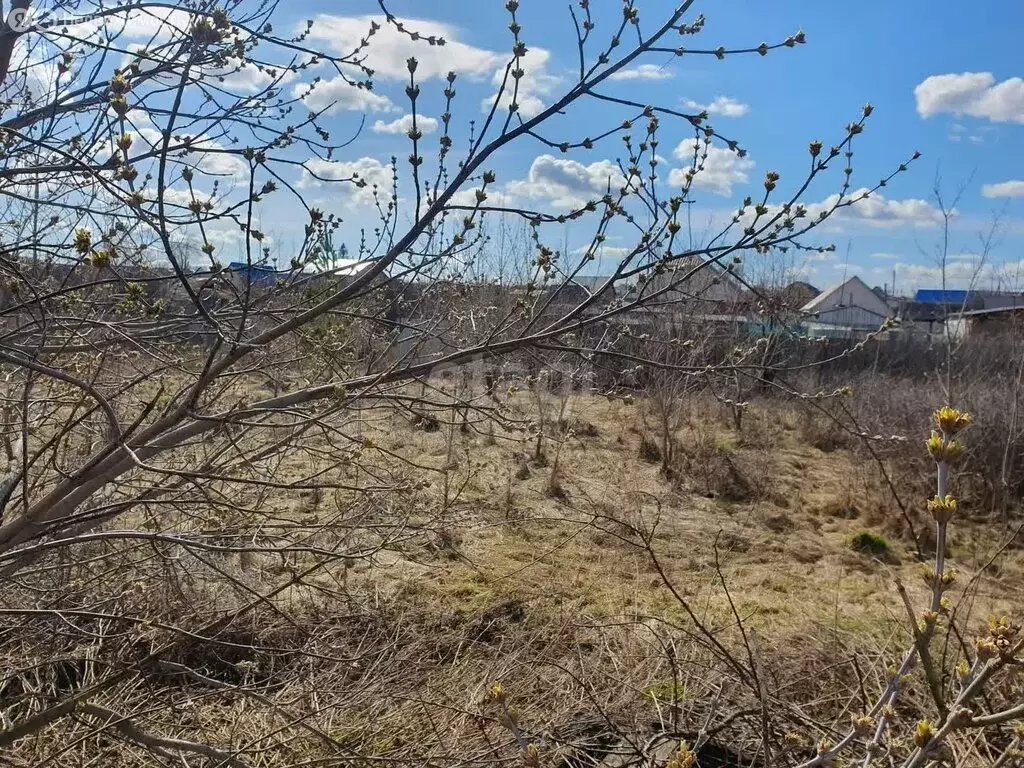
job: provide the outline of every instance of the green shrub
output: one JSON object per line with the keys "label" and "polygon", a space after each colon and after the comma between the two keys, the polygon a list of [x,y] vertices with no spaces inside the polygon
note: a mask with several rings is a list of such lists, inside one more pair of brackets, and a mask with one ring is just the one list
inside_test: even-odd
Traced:
{"label": "green shrub", "polygon": [[859,552],[872,555],[878,557],[883,557],[888,556],[891,552],[889,544],[885,537],[880,534],[869,531],[862,531],[857,533],[851,538],[850,545],[852,549]]}

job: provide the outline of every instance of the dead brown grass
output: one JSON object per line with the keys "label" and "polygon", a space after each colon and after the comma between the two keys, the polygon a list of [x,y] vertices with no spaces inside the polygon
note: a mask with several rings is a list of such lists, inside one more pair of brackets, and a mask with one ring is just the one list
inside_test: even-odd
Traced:
{"label": "dead brown grass", "polygon": [[[857,689],[874,685],[846,663],[852,658],[879,660],[906,644],[905,617],[892,584],[897,575],[919,596],[915,553],[874,466],[848,445],[808,440],[799,414],[775,407],[751,408],[740,434],[713,404],[698,401],[676,437],[679,459],[670,477],[641,457],[645,432],[635,404],[577,395],[569,417],[545,438],[547,462],[534,460],[530,402],[510,398],[506,415],[523,430],[460,429],[450,413],[403,414],[384,410],[364,413],[358,429],[367,442],[359,463],[335,471],[355,484],[372,477],[406,478],[412,489],[374,499],[359,524],[404,518],[403,532],[371,557],[340,561],[275,595],[264,608],[217,636],[239,645],[293,649],[292,653],[233,654],[201,641],[183,646],[173,659],[235,686],[255,674],[261,696],[279,706],[301,709],[331,741],[275,736],[283,721],[276,709],[242,697],[226,701],[173,677],[152,693],[118,692],[106,703],[189,701],[187,719],[151,714],[147,725],[164,733],[187,727],[210,744],[262,745],[265,765],[289,765],[345,752],[404,764],[432,753],[517,755],[505,732],[482,714],[482,693],[496,679],[513,691],[524,722],[545,733],[547,756],[580,752],[551,735],[611,718],[623,729],[642,731],[653,721],[701,722],[715,696],[723,709],[743,702],[715,692],[729,674],[692,633],[692,622],[645,549],[644,530],[670,585],[731,648],[743,647],[737,621],[758,635],[764,666],[777,670],[776,687],[823,717],[840,716]],[[198,567],[172,591],[161,569],[144,570],[145,595],[136,612],[186,615],[200,605],[205,618],[228,613],[243,601],[235,580],[260,591],[301,569],[305,560],[263,554],[217,560],[230,579]],[[991,524],[958,524],[950,549],[952,561],[973,584],[966,624],[1024,603],[1024,552],[1010,549],[996,567],[985,567],[1001,542]],[[326,547],[335,544],[357,498],[352,493],[303,491],[272,493],[260,506],[264,523],[323,525],[314,541]],[[885,532],[894,555],[885,562],[850,549],[850,536],[866,528]],[[308,476],[314,457],[287,456],[273,470],[283,479]],[[19,756],[25,765],[51,756],[47,740],[34,739]],[[74,724],[52,728],[47,739],[69,741],[88,730]],[[53,762],[74,765],[99,747],[90,741]],[[145,753],[117,747],[119,765],[145,765]],[[753,731],[747,725],[730,732],[726,746],[738,748]],[[558,494],[553,494],[551,457],[558,455]]]}

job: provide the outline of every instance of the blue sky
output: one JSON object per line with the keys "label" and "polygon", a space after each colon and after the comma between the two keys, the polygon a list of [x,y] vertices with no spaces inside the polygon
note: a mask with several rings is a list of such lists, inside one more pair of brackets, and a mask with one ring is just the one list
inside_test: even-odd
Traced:
{"label": "blue sky", "polygon": [[[937,175],[949,202],[962,186],[953,220],[948,282],[988,287],[998,280],[1024,290],[1024,67],[1018,51],[1020,30],[1024,30],[1024,4],[1016,0],[989,0],[982,15],[953,3],[913,0],[846,4],[783,0],[768,4],[753,0],[697,1],[687,19],[705,14],[704,32],[681,42],[691,48],[744,47],[777,42],[803,28],[808,44],[758,55],[728,57],[651,55],[632,68],[635,77],[610,83],[605,92],[678,109],[709,107],[714,128],[739,140],[750,154],[742,160],[724,150],[712,155],[695,185],[692,219],[698,234],[734,209],[745,194],[758,194],[767,169],[781,173],[780,189],[799,182],[808,164],[807,141],[836,142],[867,101],[876,108],[857,143],[853,187],[870,187],[917,149],[923,156],[859,212],[837,218],[817,239],[837,244],[837,252],[809,259],[787,257],[789,270],[823,287],[849,274],[859,274],[870,284],[892,283],[894,269],[898,290],[939,284],[935,250],[942,231],[932,195]],[[364,132],[322,172],[342,177],[357,167],[367,179],[386,178],[381,168],[394,153],[404,180],[410,143],[395,124],[407,111],[403,62],[412,51],[420,60],[422,115],[438,117],[443,73],[450,67],[460,73],[453,122],[457,148],[471,120],[482,120],[481,102],[495,90],[491,80],[512,46],[504,2],[396,0],[388,6],[413,29],[443,34],[450,44],[437,49],[382,32],[370,57],[378,72],[372,97],[325,86],[311,104],[338,103],[326,124],[336,136],[352,134],[365,114]],[[562,156],[527,138],[505,149],[492,163],[503,198],[547,209],[593,195],[593,182],[622,152],[618,140]],[[536,105],[548,104],[572,83],[576,48],[567,4],[521,0],[520,21],[528,47],[527,76]],[[316,16],[318,44],[342,49],[365,32],[366,17],[380,12],[370,0],[293,0],[282,7],[286,23]],[[365,196],[348,185],[308,185],[305,190],[318,205],[344,216],[343,239],[353,244],[361,224],[373,225]],[[574,141],[623,114],[585,99],[555,124],[553,133]],[[284,258],[296,237],[295,212],[282,205],[264,207],[262,226]],[[665,156],[664,175],[679,164],[671,150],[693,132],[665,122],[659,154]],[[599,40],[619,14],[618,0],[592,0]],[[642,28],[651,29],[672,11],[673,2],[640,2]],[[835,172],[809,190],[806,202],[816,204],[838,189],[843,177]],[[979,265],[980,239],[998,213],[1001,225],[983,265]],[[552,239],[582,246],[591,232],[578,223]],[[424,137],[425,147],[436,147],[436,134]],[[672,33],[669,45],[679,45],[682,38]]]}

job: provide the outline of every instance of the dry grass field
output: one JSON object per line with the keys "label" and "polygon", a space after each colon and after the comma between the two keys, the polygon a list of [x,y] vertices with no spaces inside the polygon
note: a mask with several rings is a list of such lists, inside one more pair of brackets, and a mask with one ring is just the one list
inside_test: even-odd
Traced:
{"label": "dry grass field", "polygon": [[[577,394],[565,402],[523,391],[503,397],[505,429],[455,409],[406,411],[387,406],[348,413],[338,427],[354,447],[350,463],[321,462],[312,440],[257,467],[278,485],[258,490],[211,486],[209,493],[230,496],[224,515],[148,510],[152,530],[170,526],[224,546],[203,554],[185,547],[126,546],[97,572],[86,559],[65,571],[63,603],[142,617],[135,640],[154,648],[172,625],[195,634],[164,661],[166,678],[106,694],[111,710],[127,699],[154,730],[246,751],[252,765],[337,764],[465,765],[486,755],[516,765],[522,750],[485,693],[498,681],[515,708],[517,725],[552,766],[626,765],[628,733],[641,743],[664,732],[705,735],[701,766],[747,765],[758,753],[759,714],[727,654],[736,654],[769,676],[778,738],[798,760],[883,688],[885,671],[911,639],[896,582],[904,583],[916,605],[927,602],[919,556],[875,462],[806,408],[768,401],[753,404],[739,433],[724,406],[700,396],[684,407],[672,472],[661,470],[650,403]],[[1024,603],[1024,549],[1006,525],[966,518],[955,524],[947,552],[965,587],[957,596],[957,625],[974,629]],[[12,765],[147,764],[147,753],[97,736],[93,727],[67,720],[20,744]],[[103,640],[90,646],[68,640],[62,650],[86,683],[102,678]],[[251,551],[241,544],[276,534],[292,546]],[[927,705],[924,687],[908,688],[907,718]],[[8,660],[24,664],[30,640],[8,644]],[[970,744],[966,755],[992,754],[984,745]],[[175,675],[176,663],[192,670],[187,680]]]}

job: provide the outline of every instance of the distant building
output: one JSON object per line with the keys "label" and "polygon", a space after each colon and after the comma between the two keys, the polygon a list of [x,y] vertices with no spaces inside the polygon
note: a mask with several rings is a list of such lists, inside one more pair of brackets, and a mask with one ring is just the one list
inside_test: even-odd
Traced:
{"label": "distant building", "polygon": [[976,302],[977,296],[975,292],[964,290],[938,289],[920,289],[915,293],[914,302],[921,304],[956,305],[967,307]]}
{"label": "distant building", "polygon": [[667,307],[674,304],[684,308],[687,314],[719,314],[732,311],[747,300],[747,289],[741,279],[730,269],[723,267],[716,262],[696,256],[676,260],[664,271],[652,271],[645,280],[633,286],[624,297],[627,302],[643,297],[652,297],[651,306]]}
{"label": "distant building", "polygon": [[896,306],[896,316],[900,322],[900,327],[904,332],[926,336],[933,336],[941,334],[945,326],[946,319],[952,314],[960,311],[963,306],[945,303],[911,300],[900,300]]}
{"label": "distant building", "polygon": [[805,325],[807,335],[817,337],[839,337],[862,336],[878,330],[893,313],[888,304],[858,277],[854,276],[842,283],[829,289],[807,302],[801,309],[806,318]]}
{"label": "distant building", "polygon": [[1024,294],[984,290],[920,289],[912,300],[901,299],[895,304],[901,327],[908,331],[933,335],[943,334],[947,323],[957,326],[953,330],[954,335],[965,335],[972,328],[979,328],[983,324],[993,329],[1011,315],[1001,315],[1001,310],[1024,307]]}
{"label": "distant building", "polygon": [[616,289],[614,284],[609,284],[613,277],[608,275],[590,276],[577,275],[561,287],[558,298],[564,302],[580,303],[586,300],[596,297],[594,304],[598,306],[604,305],[616,299]]}
{"label": "distant building", "polygon": [[799,310],[812,300],[821,294],[821,291],[811,284],[804,281],[794,281],[780,289],[761,289],[761,294],[773,300],[781,308],[793,310]]}
{"label": "distant building", "polygon": [[970,310],[950,315],[947,321],[950,335],[954,339],[982,336],[993,336],[1014,333],[1024,336],[1024,300],[1020,305],[998,307],[987,309]]}
{"label": "distant building", "polygon": [[250,264],[243,262],[231,262],[227,268],[234,283],[243,289],[247,284],[254,288],[273,288],[282,283],[300,283],[314,281],[321,278],[332,277],[344,279],[355,277],[371,265],[371,261],[361,261],[353,259],[335,259],[329,269],[319,269],[312,265],[299,268],[280,270],[266,264]]}

